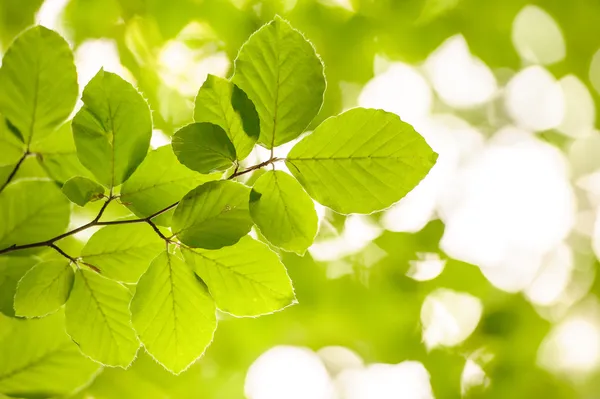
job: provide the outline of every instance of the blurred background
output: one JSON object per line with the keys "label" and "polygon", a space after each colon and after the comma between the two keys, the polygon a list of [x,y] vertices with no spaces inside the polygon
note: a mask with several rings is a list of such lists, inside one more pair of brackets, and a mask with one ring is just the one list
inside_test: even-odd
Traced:
{"label": "blurred background", "polygon": [[[174,377],[142,352],[130,370],[106,369],[76,398],[356,399],[419,398],[600,398],[600,283],[596,277],[600,252],[600,222],[596,222],[600,198],[600,135],[595,125],[600,103],[600,2],[596,0],[500,0],[0,0],[0,55],[20,31],[36,22],[61,33],[74,48],[81,89],[102,66],[134,83],[149,101],[154,118],[153,147],[164,146],[175,129],[192,121],[193,99],[208,73],[229,78],[238,48],[252,32],[279,13],[310,39],[325,63],[328,83],[324,105],[313,126],[328,117],[355,106],[382,108],[413,124],[441,157],[427,178],[401,202],[378,214],[342,216],[319,207],[320,229],[317,240],[305,257],[281,253],[295,286],[299,304],[275,314],[254,319],[238,319],[222,314],[214,341],[202,359],[180,376]],[[63,162],[75,152],[57,141],[56,157],[44,158],[46,170],[59,180],[69,178]],[[43,173],[33,158],[18,172],[25,177]],[[284,156],[292,144],[277,149],[276,156]],[[0,178],[5,178],[10,169],[0,167]],[[259,150],[248,162],[265,156]]]}

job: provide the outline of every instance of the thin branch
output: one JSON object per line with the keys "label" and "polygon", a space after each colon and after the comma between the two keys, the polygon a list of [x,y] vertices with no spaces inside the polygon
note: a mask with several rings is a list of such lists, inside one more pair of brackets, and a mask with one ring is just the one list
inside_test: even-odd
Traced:
{"label": "thin branch", "polygon": [[96,272],[101,274],[101,270],[95,266],[86,262],[81,261],[81,259],[72,257],[65,252],[56,245],[54,244],[50,244],[49,247],[54,249],[55,250],[60,254],[76,265],[82,264],[90,268]]}
{"label": "thin branch", "polygon": [[5,188],[12,180],[18,171],[20,167],[26,158],[30,155],[30,151],[25,151],[12,170],[7,179],[2,185],[0,188],[0,192],[2,192]]}
{"label": "thin branch", "polygon": [[279,158],[273,157],[268,160],[256,165],[247,168],[241,171],[237,171],[232,174],[232,175],[228,177],[228,181],[229,180],[242,175],[262,168],[270,164],[274,164],[276,162],[284,160],[283,158]]}

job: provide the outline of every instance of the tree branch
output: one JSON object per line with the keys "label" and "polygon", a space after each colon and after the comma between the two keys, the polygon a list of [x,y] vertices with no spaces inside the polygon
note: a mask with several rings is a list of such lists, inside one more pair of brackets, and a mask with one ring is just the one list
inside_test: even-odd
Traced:
{"label": "tree branch", "polygon": [[247,168],[241,171],[235,171],[232,175],[228,177],[228,181],[229,180],[242,175],[253,171],[261,168],[270,164],[274,164],[276,162],[284,160],[283,158],[282,158],[273,157],[268,160],[253,166]]}

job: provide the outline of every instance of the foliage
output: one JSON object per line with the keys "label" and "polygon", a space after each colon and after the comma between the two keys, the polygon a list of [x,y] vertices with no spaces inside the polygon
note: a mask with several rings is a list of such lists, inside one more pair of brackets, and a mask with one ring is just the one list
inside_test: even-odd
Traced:
{"label": "foliage", "polygon": [[[318,221],[313,199],[341,214],[381,211],[401,199],[425,177],[438,157],[419,134],[396,115],[379,110],[354,109],[325,121],[308,134],[305,130],[321,108],[325,87],[324,66],[311,43],[285,20],[277,17],[252,34],[240,49],[231,81],[209,75],[196,96],[194,121],[174,133],[171,145],[149,151],[153,127],[150,109],[142,94],[121,76],[101,69],[83,89],[83,104],[71,121],[65,121],[74,108],[78,84],[71,49],[57,33],[37,25],[21,33],[7,50],[0,71],[0,112],[4,116],[6,141],[21,150],[0,191],[0,253],[3,314],[37,320],[1,318],[10,331],[2,335],[4,355],[0,356],[0,393],[24,397],[43,397],[72,392],[96,375],[98,364],[128,369],[142,344],[146,352],[171,372],[180,373],[197,360],[211,342],[217,324],[216,309],[240,317],[273,313],[297,302],[289,276],[278,254],[288,250],[302,255],[315,239]],[[34,152],[48,177],[17,180],[15,175]],[[71,201],[84,209],[98,209],[90,221],[69,230]],[[268,159],[254,165],[242,164],[257,143],[271,152]],[[255,179],[242,182],[247,174],[285,163],[293,174],[272,170]],[[306,133],[285,158],[275,157],[272,149],[297,138]],[[108,206],[131,209],[134,215],[106,220]],[[94,231],[81,250],[73,249],[69,241],[74,235]],[[15,350],[25,346],[28,352],[17,363]],[[26,386],[27,373],[37,373],[41,376]],[[260,232],[258,240],[248,235],[255,224]],[[49,248],[62,258],[45,260]],[[73,345],[61,330],[62,318]],[[61,155],[52,162],[53,146]],[[401,184],[390,186],[387,180],[397,180]]]}

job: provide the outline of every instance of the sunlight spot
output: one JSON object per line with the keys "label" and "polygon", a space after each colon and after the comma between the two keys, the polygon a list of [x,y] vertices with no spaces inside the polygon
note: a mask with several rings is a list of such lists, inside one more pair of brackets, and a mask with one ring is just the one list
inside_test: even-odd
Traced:
{"label": "sunlight spot", "polygon": [[421,322],[423,326],[423,340],[428,350],[432,349],[439,346],[454,346],[465,340],[474,330],[477,326],[479,322],[483,308],[480,300],[474,296],[464,293],[460,293],[447,289],[439,288],[427,296],[421,308]]}
{"label": "sunlight spot", "polygon": [[591,136],[579,138],[574,141],[568,149],[568,153],[569,163],[574,176],[580,177],[594,172],[600,168],[600,146],[600,135],[596,130]]}
{"label": "sunlight spot", "polygon": [[352,4],[352,0],[319,0],[319,4],[320,3],[327,7],[338,7],[351,12],[355,12],[354,8]]}
{"label": "sunlight spot", "polygon": [[316,353],[321,359],[331,376],[335,376],[347,369],[359,369],[363,367],[364,363],[361,357],[353,351],[343,346],[329,346],[319,349]]}
{"label": "sunlight spot", "polygon": [[171,144],[171,140],[162,130],[158,129],[153,129],[151,138],[150,145],[152,149],[156,149],[163,146]]}
{"label": "sunlight spot", "polygon": [[586,86],[582,83],[580,79],[573,75],[568,75],[558,80],[564,94],[565,106],[565,112],[564,117],[557,129],[571,137],[578,137],[587,136],[593,133],[596,117],[595,105],[591,94]]}
{"label": "sunlight spot", "polygon": [[364,87],[358,99],[359,106],[369,108],[376,108],[397,114],[402,120],[412,124],[421,120],[429,114],[432,104],[432,96],[431,89],[425,79],[414,67],[401,63],[391,63],[386,71],[372,78]]}
{"label": "sunlight spot", "polygon": [[526,297],[533,303],[544,306],[550,306],[554,304],[558,301],[570,282],[572,272],[574,265],[573,254],[571,248],[562,242],[561,244],[554,249],[543,258],[540,268],[535,278],[525,291]]}
{"label": "sunlight spot", "polygon": [[77,67],[78,81],[81,92],[87,84],[98,72],[102,68],[106,71],[114,73],[135,86],[136,82],[133,76],[120,62],[120,58],[116,42],[110,39],[96,39],[92,40],[87,40],[77,47],[75,51],[75,63]]}
{"label": "sunlight spot", "polygon": [[39,9],[36,15],[35,20],[37,24],[56,31],[64,37],[66,32],[65,32],[62,21],[62,15],[69,1],[70,0],[45,0]]}
{"label": "sunlight spot", "polygon": [[508,82],[505,92],[505,105],[508,113],[519,127],[535,131],[541,131],[555,128],[562,122],[565,112],[565,102],[561,86],[547,70],[539,66],[532,66],[519,72]]}
{"label": "sunlight spot", "polygon": [[596,320],[587,316],[572,316],[553,328],[549,335],[545,338],[540,347],[538,354],[538,363],[545,368],[556,373],[579,374],[592,371],[597,368],[600,363],[600,328]]}
{"label": "sunlight spot", "polygon": [[438,253],[422,253],[418,252],[417,254],[418,260],[410,260],[409,263],[410,267],[406,274],[409,277],[418,281],[426,281],[434,279],[442,273],[446,264],[446,259],[441,259]]}
{"label": "sunlight spot", "polygon": [[264,353],[252,364],[247,372],[244,389],[245,395],[250,399],[304,399],[308,398],[317,399],[331,399],[335,397],[334,387],[328,374],[327,370],[317,355],[307,348],[288,346],[277,346]]}
{"label": "sunlight spot", "polygon": [[568,235],[574,223],[575,215],[574,195],[569,181],[566,162],[561,152],[553,146],[543,142],[530,133],[507,127],[498,132],[481,152],[464,167],[453,186],[453,193],[443,198],[443,220],[447,226],[439,246],[451,257],[480,266],[485,276],[497,287],[510,291],[517,291],[524,288],[531,282],[545,255],[562,242]]}
{"label": "sunlight spot", "polygon": [[477,387],[487,387],[491,380],[487,377],[485,372],[481,366],[471,359],[467,359],[465,366],[461,375],[461,392],[464,398],[469,391]]}
{"label": "sunlight spot", "polygon": [[512,36],[512,41],[517,51],[523,60],[528,63],[547,65],[555,63],[564,59],[566,51],[565,44],[561,29],[553,18],[546,11],[539,7],[534,5],[526,5],[519,13],[516,17],[513,23]]}
{"label": "sunlight spot", "polygon": [[342,399],[395,399],[399,398],[406,399],[433,399],[429,373],[422,363],[415,361],[405,361],[396,365],[388,364],[373,364],[361,369],[351,369],[342,371],[335,380]]}
{"label": "sunlight spot", "polygon": [[459,108],[472,108],[487,102],[492,99],[497,89],[496,79],[489,67],[478,58],[473,56],[470,52],[466,41],[462,35],[456,35],[449,38],[428,57],[425,63],[425,69],[437,93],[445,103],[452,107]]}

